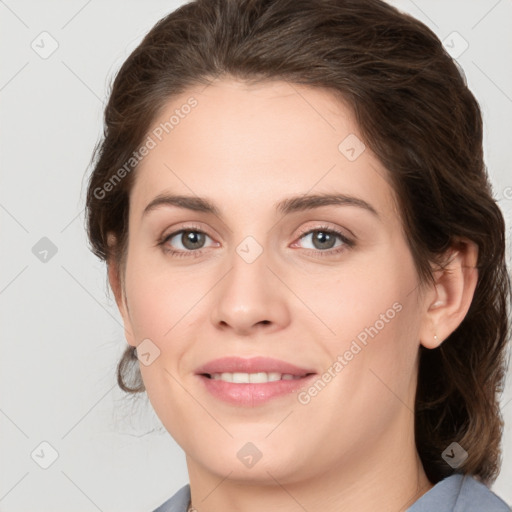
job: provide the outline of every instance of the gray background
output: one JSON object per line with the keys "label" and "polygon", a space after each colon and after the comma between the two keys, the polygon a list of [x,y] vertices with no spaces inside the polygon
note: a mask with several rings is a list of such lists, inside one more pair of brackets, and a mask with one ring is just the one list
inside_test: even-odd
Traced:
{"label": "gray background", "polygon": [[[105,266],[88,251],[84,228],[84,199],[87,169],[93,148],[102,131],[102,111],[109,82],[123,61],[157,20],[184,2],[180,1],[90,0],[55,1],[0,0],[0,102],[1,156],[0,217],[3,241],[0,253],[1,358],[0,383],[0,512],[150,511],[188,481],[183,452],[164,429],[146,399],[127,400],[115,382],[115,366],[126,343],[114,299],[107,291]],[[451,46],[484,113],[486,160],[498,200],[510,226],[512,205],[511,140],[512,127],[511,0],[451,1],[406,0],[390,2],[421,20]],[[512,505],[512,396],[510,380],[501,401],[506,424],[502,472],[493,489]]]}

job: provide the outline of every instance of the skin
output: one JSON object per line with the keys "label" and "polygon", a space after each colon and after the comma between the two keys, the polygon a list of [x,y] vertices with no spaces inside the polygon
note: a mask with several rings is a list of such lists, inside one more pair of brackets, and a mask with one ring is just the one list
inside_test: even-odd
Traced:
{"label": "skin", "polygon": [[[148,396],[164,426],[186,453],[193,506],[201,512],[278,510],[286,511],[397,511],[405,509],[432,487],[424,471],[414,443],[414,409],[419,345],[435,348],[459,325],[468,310],[476,284],[476,247],[466,240],[446,254],[447,270],[435,272],[435,283],[421,287],[386,171],[368,147],[352,162],[337,147],[350,133],[362,138],[350,108],[324,90],[280,82],[252,85],[226,78],[171,99],[154,126],[166,120],[193,94],[199,104],[142,160],[130,198],[129,237],[124,273],[110,260],[109,276],[124,323],[128,344],[136,346],[148,337],[161,353],[149,366],[139,363]],[[397,302],[402,308],[322,390],[303,406],[294,393],[254,407],[239,407],[219,401],[205,390],[194,371],[203,363],[225,355],[275,357],[322,374],[349,349],[352,341]],[[282,215],[275,212],[274,204],[290,196],[335,192],[354,196],[372,205],[378,216],[356,205],[333,205]],[[163,205],[143,216],[145,207],[162,192],[206,197],[219,207],[220,216]],[[166,243],[169,248],[189,254],[174,258],[157,243],[162,237],[193,225],[205,233],[203,253],[196,258],[179,233]],[[302,232],[323,227],[337,229],[355,243],[350,247],[337,238],[333,246],[322,246],[314,232],[301,237]],[[264,252],[250,264],[237,253],[236,247],[250,234]],[[251,469],[240,462],[236,453],[251,441],[263,455]]]}

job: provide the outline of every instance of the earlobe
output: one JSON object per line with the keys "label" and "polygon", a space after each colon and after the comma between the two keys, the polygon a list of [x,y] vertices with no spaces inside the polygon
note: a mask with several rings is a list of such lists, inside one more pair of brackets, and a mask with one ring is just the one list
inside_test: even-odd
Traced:
{"label": "earlobe", "polygon": [[424,318],[420,332],[420,340],[422,345],[427,348],[437,348],[461,324],[471,305],[478,280],[477,262],[478,258],[478,247],[474,242],[467,240],[460,240],[446,254],[445,263],[441,268],[434,271],[434,283],[431,293],[427,294],[426,298]]}

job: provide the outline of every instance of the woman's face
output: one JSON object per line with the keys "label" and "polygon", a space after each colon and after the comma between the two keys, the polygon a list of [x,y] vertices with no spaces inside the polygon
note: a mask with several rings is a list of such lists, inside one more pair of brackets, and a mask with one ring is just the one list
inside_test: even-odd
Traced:
{"label": "woman's face", "polygon": [[[172,100],[152,128],[130,197],[129,233],[125,277],[126,304],[121,306],[130,345],[139,346],[140,369],[149,398],[164,426],[186,452],[190,467],[225,477],[265,481],[275,479],[284,484],[337,468],[354,468],[382,458],[394,443],[412,443],[418,346],[425,320],[425,302],[384,167],[360,140],[360,133],[350,110],[324,90],[278,82],[255,86],[225,79],[205,88],[195,88]],[[187,196],[190,207],[179,206],[172,196]],[[236,359],[205,368],[209,362],[227,357]],[[214,212],[199,208],[200,200],[214,206]],[[314,201],[313,196],[340,196],[336,199]],[[251,358],[273,358],[273,363],[261,359],[251,366]],[[221,379],[206,376],[227,372]]]}

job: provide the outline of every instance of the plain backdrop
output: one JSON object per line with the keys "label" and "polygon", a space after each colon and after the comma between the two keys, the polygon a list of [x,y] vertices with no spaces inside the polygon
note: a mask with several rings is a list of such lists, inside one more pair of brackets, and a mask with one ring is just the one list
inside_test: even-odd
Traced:
{"label": "plain backdrop", "polygon": [[[162,426],[146,399],[127,400],[115,382],[115,367],[126,342],[113,296],[107,293],[105,266],[89,252],[84,229],[84,199],[88,166],[94,146],[102,131],[102,112],[108,85],[118,68],[155,22],[184,2],[165,0],[138,1],[132,0],[8,0],[0,1],[0,100],[1,158],[0,214],[2,241],[0,256],[1,355],[0,362],[0,512],[151,511],[188,481],[183,452]],[[450,46],[482,108],[485,125],[485,154],[495,193],[510,226],[512,204],[511,145],[512,121],[511,0],[480,0],[402,0],[391,3],[421,20]],[[502,401],[505,424],[502,471],[493,489],[512,505],[512,396],[509,379]]]}

